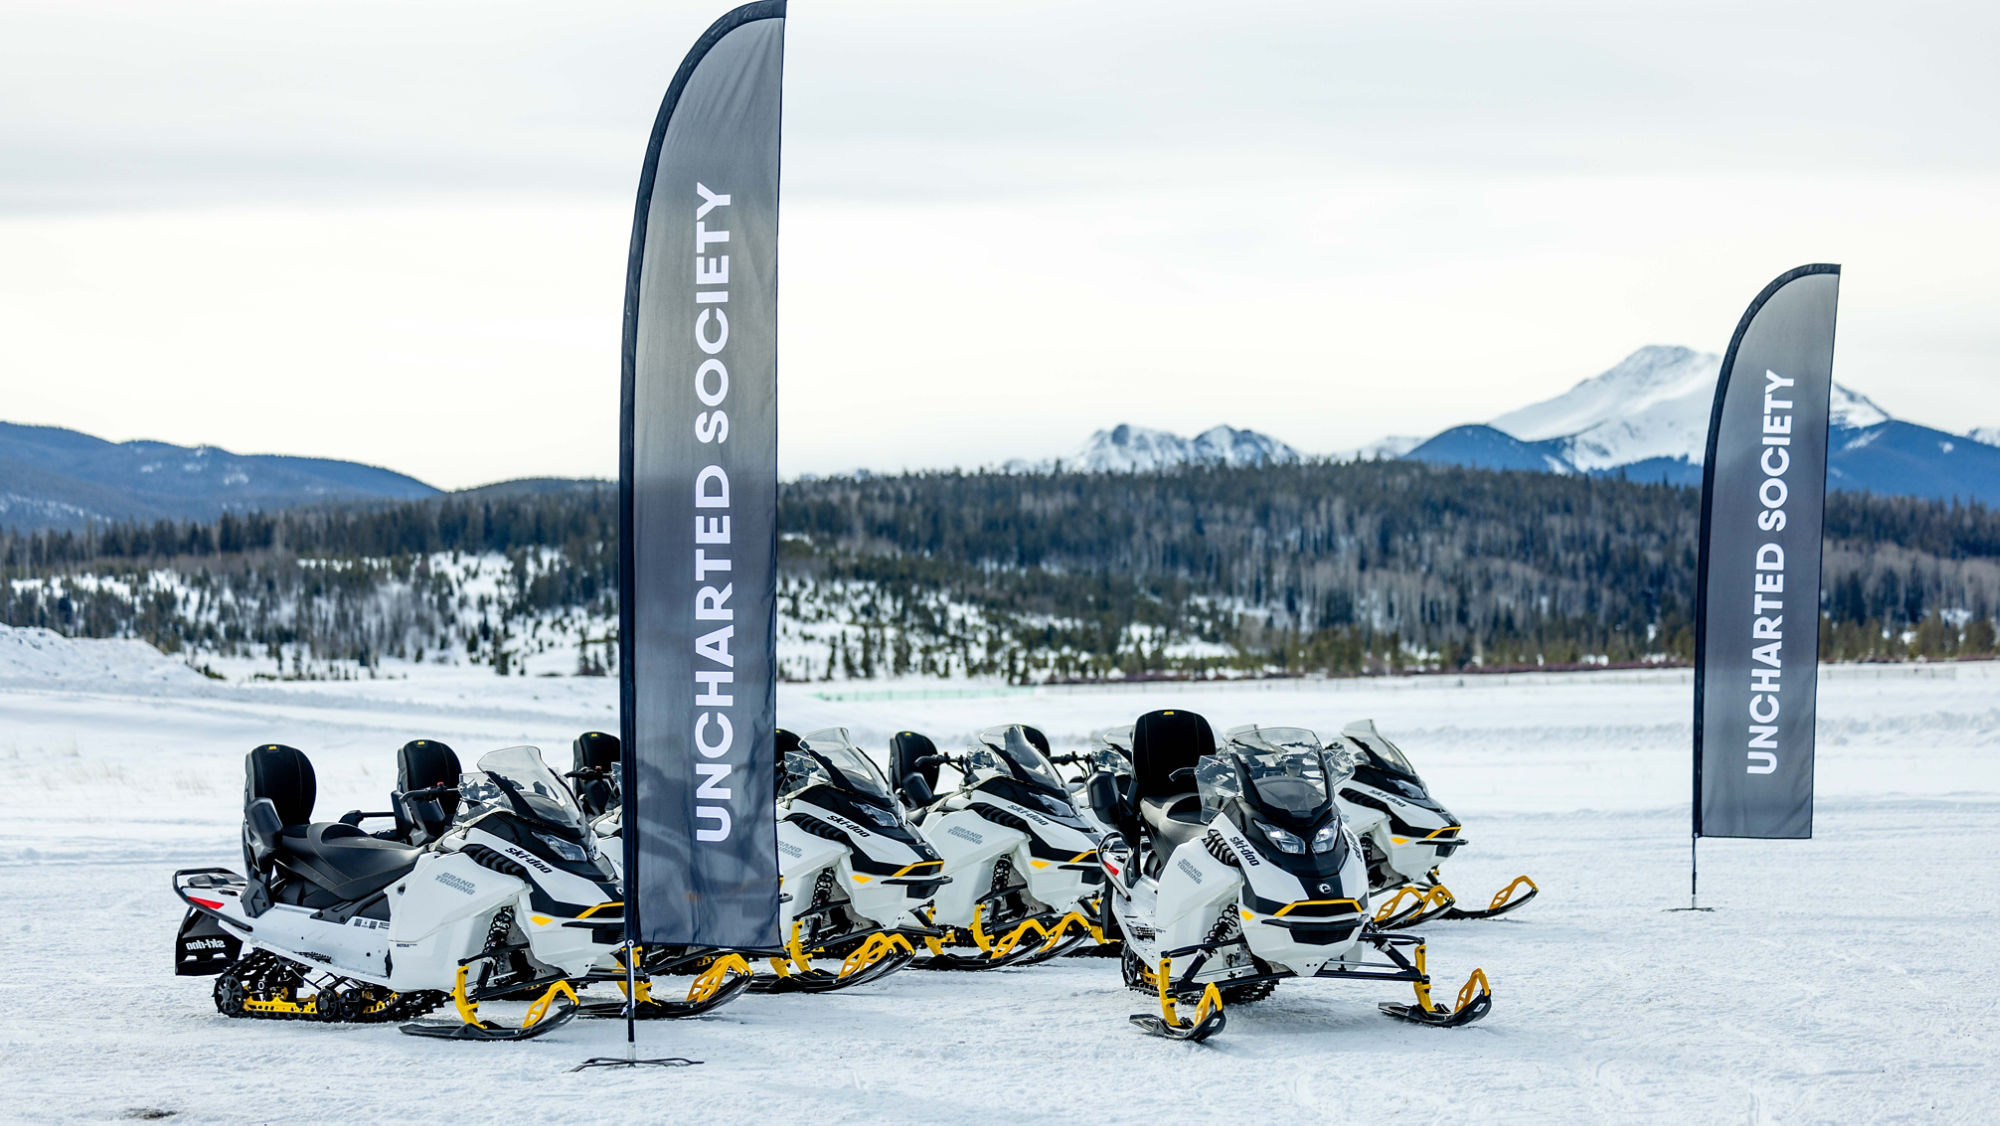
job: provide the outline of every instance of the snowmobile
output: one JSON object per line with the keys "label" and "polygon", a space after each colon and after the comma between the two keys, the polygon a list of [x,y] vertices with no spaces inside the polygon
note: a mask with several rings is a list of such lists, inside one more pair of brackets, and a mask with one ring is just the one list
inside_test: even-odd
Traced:
{"label": "snowmobile", "polygon": [[[221,867],[176,871],[174,888],[190,909],[181,929],[179,972],[215,975],[214,1003],[227,1016],[334,1021],[403,1020],[406,1034],[457,1039],[523,1039],[544,1034],[573,1018],[579,1004],[571,982],[610,955],[622,932],[622,903],[613,869],[600,854],[572,796],[531,746],[491,751],[454,788],[430,787],[398,794],[402,817],[432,839],[422,847],[376,838],[350,823],[310,821],[317,783],[309,759],[295,748],[266,744],[247,755],[242,875]],[[527,991],[535,997],[519,1027],[507,1027],[479,1018],[480,1002]],[[450,1001],[456,1021],[425,1022],[412,1019]],[[448,818],[444,799],[456,796],[456,810]]]}
{"label": "snowmobile", "polygon": [[[1158,1035],[1198,1042],[1222,1030],[1225,1004],[1258,1001],[1289,977],[1406,981],[1415,989],[1416,1004],[1380,1004],[1386,1015],[1433,1026],[1459,1026],[1478,1020],[1490,1011],[1491,993],[1483,971],[1474,970],[1451,1008],[1432,1002],[1422,938],[1379,931],[1369,923],[1367,876],[1359,840],[1343,822],[1333,794],[1353,765],[1343,742],[1326,749],[1312,732],[1301,728],[1236,728],[1218,748],[1207,721],[1193,712],[1149,712],[1135,724],[1132,784],[1122,792],[1107,774],[1092,778],[1092,799],[1119,828],[1099,849],[1113,914],[1125,937],[1124,976],[1128,987],[1155,995],[1160,1013],[1133,1015],[1133,1024]],[[1177,1006],[1192,1000],[1197,1008],[1185,1018]]]}
{"label": "snowmobile", "polygon": [[[782,949],[742,952],[766,958],[776,977],[759,976],[753,988],[761,992],[826,992],[874,981],[909,964],[917,956],[915,943],[938,934],[923,915],[940,888],[948,884],[940,855],[910,823],[880,770],[841,727],[800,735],[778,731],[777,838],[781,879],[780,918],[786,941]],[[815,958],[840,959],[837,970],[812,965]]]}
{"label": "snowmobile", "polygon": [[[1107,774],[1120,790],[1129,786],[1132,773],[1130,748],[1133,725],[1104,728],[1092,733],[1090,750],[1051,756],[1051,762],[1059,768],[1067,767],[1064,776],[1073,804],[1079,813],[1091,826],[1093,835],[1100,839],[1114,831],[1115,827],[1105,821],[1089,798],[1090,778],[1098,774]],[[1089,904],[1091,917],[1097,922],[1099,942],[1072,950],[1070,956],[1122,958],[1123,942],[1116,921],[1110,914],[1102,890]]]}
{"label": "snowmobile", "polygon": [[[930,956],[922,965],[937,969],[987,969],[1042,962],[1105,939],[1097,920],[1096,905],[1104,881],[1095,860],[1099,831],[1077,811],[1065,784],[1025,726],[996,726],[980,733],[961,756],[940,755],[929,738],[907,731],[892,738],[891,755],[899,793],[922,833],[943,859],[943,873],[951,878],[925,918],[943,932],[926,940]],[[952,765],[962,778],[961,788],[941,798],[935,795],[939,766]]]}
{"label": "snowmobile", "polygon": [[[627,973],[623,948],[575,984],[611,983],[623,994],[637,996],[636,1020],[675,1019],[701,1015],[733,1000],[753,984],[754,974],[742,955],[707,947],[656,946],[639,948],[637,974]],[[621,739],[608,733],[593,731],[578,736],[572,743],[573,768],[565,774],[601,850],[623,885]],[[664,976],[693,975],[684,999],[676,1000],[654,997],[654,990]],[[584,1016],[623,1017],[625,1001],[585,1001],[579,1010]]]}
{"label": "snowmobile", "polygon": [[[1492,897],[1486,909],[1461,908],[1439,878],[1439,865],[1466,844],[1459,821],[1432,796],[1401,750],[1378,731],[1372,719],[1347,725],[1341,736],[1355,751],[1356,766],[1353,775],[1341,784],[1337,796],[1342,815],[1359,836],[1367,863],[1371,893],[1394,892],[1376,911],[1373,923],[1384,929],[1410,927],[1432,919],[1492,918],[1519,908],[1539,894],[1533,880],[1522,874]],[[1525,886],[1526,894],[1515,896]]]}

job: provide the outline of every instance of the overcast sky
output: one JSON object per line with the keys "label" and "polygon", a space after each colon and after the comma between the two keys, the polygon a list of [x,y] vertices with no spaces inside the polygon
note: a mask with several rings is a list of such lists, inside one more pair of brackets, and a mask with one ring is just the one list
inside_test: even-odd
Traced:
{"label": "overcast sky", "polygon": [[[1220,422],[1261,429],[1315,454],[1487,418],[1556,393],[1648,342],[1722,350],[1747,301],[1775,274],[1809,260],[1845,265],[1835,377],[1898,416],[1952,430],[2000,424],[2000,4],[1345,2],[1341,3],[794,0],[788,30],[781,308],[782,469],[792,473],[978,464],[1070,452],[1094,429],[1126,421],[1189,433]],[[0,0],[0,420],[64,425],[103,436],[369,460],[451,488],[525,475],[615,473],[619,314],[633,196],[649,125],[677,62],[724,3]]]}

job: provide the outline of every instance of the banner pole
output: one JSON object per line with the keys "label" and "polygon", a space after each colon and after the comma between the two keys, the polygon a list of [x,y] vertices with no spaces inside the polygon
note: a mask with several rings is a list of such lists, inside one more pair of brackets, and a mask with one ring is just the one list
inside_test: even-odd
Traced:
{"label": "banner pole", "polygon": [[627,978],[627,1002],[625,1006],[627,1041],[627,1051],[626,1056],[628,1065],[636,1065],[636,970],[637,948],[629,931],[626,937],[625,955]]}

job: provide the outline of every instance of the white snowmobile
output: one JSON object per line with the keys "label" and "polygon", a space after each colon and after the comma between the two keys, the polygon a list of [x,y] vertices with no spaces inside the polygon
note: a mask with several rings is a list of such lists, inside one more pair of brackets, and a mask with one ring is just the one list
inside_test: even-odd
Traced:
{"label": "white snowmobile", "polygon": [[[923,917],[934,896],[950,882],[938,853],[910,823],[877,766],[840,727],[798,736],[779,730],[777,786],[781,924],[787,939],[783,949],[743,952],[767,958],[776,976],[757,979],[756,990],[826,992],[879,979],[913,961],[915,943],[937,933]],[[832,971],[812,965],[815,958],[840,960]]]}
{"label": "white snowmobile", "polygon": [[[894,736],[890,749],[899,792],[920,830],[944,860],[942,871],[952,881],[940,890],[927,919],[943,932],[925,940],[931,956],[921,964],[934,969],[988,969],[1046,961],[1103,938],[1094,908],[1102,889],[1102,873],[1095,860],[1099,832],[1076,808],[1060,776],[1023,724],[994,727],[980,733],[961,756],[939,755],[932,740],[911,731]],[[934,793],[941,765],[953,765],[963,782],[957,790],[940,798]]]}
{"label": "white snowmobile", "polygon": [[[1450,1009],[1432,1002],[1422,938],[1380,932],[1369,925],[1367,878],[1359,842],[1342,821],[1333,791],[1352,766],[1343,744],[1324,749],[1313,732],[1300,728],[1237,728],[1218,749],[1206,719],[1187,711],[1148,712],[1135,726],[1132,786],[1121,792],[1108,774],[1091,780],[1093,802],[1122,829],[1100,848],[1113,913],[1126,939],[1125,983],[1156,995],[1160,1013],[1134,1015],[1131,1021],[1150,1032],[1178,1039],[1202,1040],[1224,1027],[1223,1005],[1266,997],[1280,980],[1295,977],[1409,981],[1417,992],[1415,1005],[1380,1004],[1387,1015],[1419,1023],[1451,1027],[1477,1021],[1490,1010],[1490,991],[1483,972],[1475,969]],[[1196,1001],[1193,1017],[1182,1018],[1176,1004]]]}
{"label": "white snowmobile", "polygon": [[[611,983],[622,995],[635,990],[638,1000],[634,1015],[638,1019],[677,1019],[704,1014],[736,998],[753,983],[753,971],[741,955],[709,947],[650,946],[639,948],[638,975],[627,974],[623,948],[576,984]],[[565,775],[603,854],[623,885],[621,740],[607,733],[594,731],[580,734],[572,743],[573,767]],[[653,996],[664,977],[692,975],[685,998],[676,1000]],[[615,1001],[586,1001],[579,1010],[584,1016],[624,1017],[625,1001]]]}
{"label": "white snowmobile", "polygon": [[[461,1039],[521,1039],[544,1034],[576,1015],[577,997],[570,983],[606,958],[621,937],[622,900],[615,880],[570,793],[531,746],[492,751],[448,794],[442,786],[399,794],[402,817],[431,838],[419,847],[370,836],[352,823],[310,821],[317,785],[309,759],[294,748],[268,744],[247,755],[243,839],[246,875],[215,868],[178,871],[173,885],[190,910],[181,928],[179,972],[216,975],[214,1003],[227,1016],[338,1021],[409,1019],[451,1001],[458,1020],[403,1024],[410,1034]],[[535,996],[521,1025],[507,1028],[479,1018],[480,1001],[526,993]],[[447,797],[456,799],[455,817],[444,812]]]}
{"label": "white snowmobile", "polygon": [[1341,784],[1337,796],[1343,817],[1360,838],[1368,867],[1371,893],[1394,893],[1375,910],[1374,923],[1384,929],[1408,927],[1433,919],[1491,918],[1522,907],[1539,892],[1531,878],[1522,874],[1493,896],[1485,909],[1461,908],[1439,878],[1439,865],[1468,842],[1461,836],[1462,826],[1430,793],[1401,750],[1378,731],[1372,719],[1348,725],[1341,734],[1355,751],[1355,773]]}
{"label": "white snowmobile", "polygon": [[1090,735],[1090,748],[1083,751],[1050,756],[1050,761],[1063,771],[1064,782],[1079,813],[1091,824],[1099,838],[1116,827],[1104,822],[1089,799],[1088,786],[1091,777],[1100,773],[1111,774],[1121,788],[1128,786],[1132,771],[1130,752],[1133,724],[1099,729]]}

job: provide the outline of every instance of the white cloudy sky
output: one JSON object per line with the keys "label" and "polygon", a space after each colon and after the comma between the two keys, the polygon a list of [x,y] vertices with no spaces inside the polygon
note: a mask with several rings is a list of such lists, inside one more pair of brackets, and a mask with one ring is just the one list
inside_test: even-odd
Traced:
{"label": "white cloudy sky", "polygon": [[[795,0],[788,30],[783,273],[783,460],[786,473],[981,463],[1068,452],[1093,429],[1123,420],[1189,432],[1220,422],[1256,427],[1315,453],[1486,418],[1564,388],[1648,342],[1721,349],[1749,297],[1785,267],[1830,259],[1846,266],[1836,376],[1900,416],[1954,430],[2000,422],[2000,5],[1436,0],[1346,3]],[[527,474],[606,475],[614,471],[620,297],[633,191],[651,117],[680,56],[724,3],[461,0],[0,0],[0,419],[234,449],[360,458],[454,487]]]}

